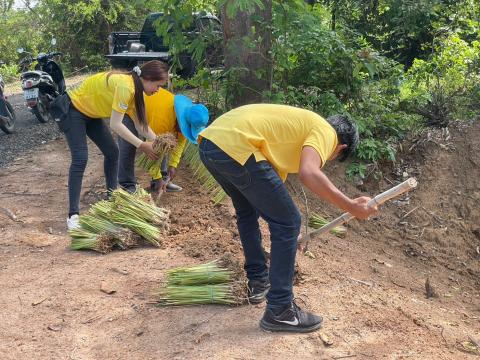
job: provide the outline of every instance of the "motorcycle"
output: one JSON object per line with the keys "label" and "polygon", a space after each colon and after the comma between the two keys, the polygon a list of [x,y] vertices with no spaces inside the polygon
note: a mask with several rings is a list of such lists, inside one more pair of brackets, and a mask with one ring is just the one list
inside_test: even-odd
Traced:
{"label": "motorcycle", "polygon": [[14,132],[16,117],[12,105],[8,102],[7,98],[4,93],[5,84],[1,75],[0,76],[0,129],[6,133],[6,134],[10,134]]}
{"label": "motorcycle", "polygon": [[[58,55],[62,55],[61,52],[40,53],[36,58],[29,53],[25,52],[23,48],[20,48],[16,51],[21,54],[24,53],[28,54],[19,64],[23,72],[21,76],[22,87],[26,104],[35,115],[40,122],[45,123],[53,118],[49,111],[50,103],[58,96],[64,93],[66,89],[64,76],[61,67],[53,58]],[[29,66],[36,61],[35,71],[29,71]],[[56,40],[52,39],[52,45],[56,45]]]}

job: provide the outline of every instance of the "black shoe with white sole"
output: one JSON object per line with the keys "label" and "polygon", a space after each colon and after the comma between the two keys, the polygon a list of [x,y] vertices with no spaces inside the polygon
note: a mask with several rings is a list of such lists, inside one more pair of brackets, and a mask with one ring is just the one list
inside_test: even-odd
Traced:
{"label": "black shoe with white sole", "polygon": [[264,280],[249,280],[248,283],[248,299],[250,304],[256,304],[260,303],[264,301],[268,292],[270,288],[270,284],[268,280],[268,279]]}
{"label": "black shoe with white sole", "polygon": [[299,332],[304,333],[315,331],[321,327],[323,318],[314,314],[301,310],[293,301],[292,304],[282,311],[276,316],[273,311],[267,308],[260,322],[260,327],[265,330],[270,331]]}

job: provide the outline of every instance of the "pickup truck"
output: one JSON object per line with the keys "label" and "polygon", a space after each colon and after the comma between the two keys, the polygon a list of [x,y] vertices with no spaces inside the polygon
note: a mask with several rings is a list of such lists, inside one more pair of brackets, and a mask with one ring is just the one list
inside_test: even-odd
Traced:
{"label": "pickup truck", "polygon": [[[164,44],[163,38],[156,33],[155,25],[157,21],[161,21],[164,16],[162,12],[157,12],[148,15],[140,32],[129,32],[123,31],[111,33],[108,38],[109,52],[106,56],[109,60],[113,68],[122,69],[130,69],[142,62],[156,59],[170,64],[173,58],[169,50],[168,46]],[[185,31],[185,35],[191,39],[200,36],[208,30],[213,34],[214,41],[207,48],[205,56],[205,66],[210,67],[218,67],[222,65],[223,59],[222,34],[221,24],[218,18],[212,15],[204,13],[193,13],[194,20],[191,26]],[[181,77],[186,78],[192,77],[196,70],[196,64],[190,53],[184,51],[179,57],[179,61],[181,65],[181,69],[177,72]]]}

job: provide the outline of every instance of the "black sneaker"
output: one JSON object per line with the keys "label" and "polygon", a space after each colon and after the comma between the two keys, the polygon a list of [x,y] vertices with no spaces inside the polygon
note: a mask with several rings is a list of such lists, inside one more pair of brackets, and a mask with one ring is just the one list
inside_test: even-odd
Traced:
{"label": "black sneaker", "polygon": [[287,308],[278,315],[275,315],[271,310],[267,308],[260,322],[260,327],[265,330],[270,331],[275,331],[298,332],[303,333],[315,331],[321,327],[323,319],[319,316],[313,314],[302,310],[293,302],[292,302],[291,306]]}
{"label": "black sneaker", "polygon": [[248,299],[251,304],[257,304],[263,302],[270,288],[270,284],[268,280],[249,280],[248,283]]}

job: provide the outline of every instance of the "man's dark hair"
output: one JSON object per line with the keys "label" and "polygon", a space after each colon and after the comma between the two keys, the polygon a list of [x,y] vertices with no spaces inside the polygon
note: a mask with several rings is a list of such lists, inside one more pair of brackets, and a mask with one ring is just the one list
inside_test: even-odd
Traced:
{"label": "man's dark hair", "polygon": [[358,129],[356,125],[352,122],[348,116],[344,115],[335,115],[327,118],[327,120],[337,133],[339,144],[344,144],[348,146],[340,154],[338,160],[341,162],[345,161],[347,158],[353,154],[359,142],[359,138]]}

